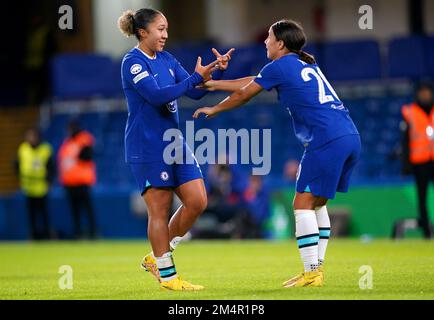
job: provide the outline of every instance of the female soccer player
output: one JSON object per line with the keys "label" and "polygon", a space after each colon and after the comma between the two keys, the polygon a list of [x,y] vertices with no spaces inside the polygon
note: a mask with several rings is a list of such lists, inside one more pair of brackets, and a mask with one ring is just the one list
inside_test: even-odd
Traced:
{"label": "female soccer player", "polygon": [[198,108],[192,117],[197,118],[201,114],[211,117],[223,111],[231,110],[244,104],[264,89],[269,90],[276,88],[280,104],[287,109],[292,118],[296,136],[306,148],[297,175],[296,194],[293,203],[296,225],[296,236],[299,249],[304,266],[304,272],[299,275],[284,282],[284,287],[323,286],[323,264],[327,244],[330,234],[330,222],[326,206],[328,199],[333,199],[336,191],[345,193],[348,189],[350,175],[360,155],[361,144],[359,134],[346,109],[316,63],[313,57],[301,50],[306,42],[306,37],[301,26],[292,20],[282,20],[275,23],[270,27],[268,37],[265,41],[267,57],[273,61],[266,65],[257,76],[225,81],[209,81],[204,85],[212,90],[233,91],[231,95],[213,107]]}
{"label": "female soccer player", "polygon": [[[164,159],[164,149],[170,143],[162,140],[166,130],[178,127],[179,123],[176,99],[184,95],[197,99],[201,98],[207,91],[194,88],[205,80],[209,80],[212,72],[218,68],[222,70],[226,69],[233,49],[223,56],[213,49],[217,59],[205,67],[201,65],[201,57],[198,58],[194,74],[189,75],[174,57],[163,49],[168,37],[168,21],[160,11],[144,8],[135,12],[129,11],[123,13],[118,22],[121,32],[128,36],[134,35],[140,43],[125,55],[122,64],[122,83],[128,106],[128,116],[125,132],[125,156],[139,187],[148,209],[148,235],[153,251],[142,259],[142,266],[159,280],[161,289],[176,290],[202,290],[203,286],[192,284],[178,277],[171,252],[207,206],[207,197],[200,168],[192,152],[181,138],[179,146],[190,160],[178,158],[175,163],[169,165],[170,159]],[[172,202],[173,192],[177,194],[183,204],[172,217],[168,225],[168,212]],[[221,73],[215,75],[215,79],[221,77]]]}

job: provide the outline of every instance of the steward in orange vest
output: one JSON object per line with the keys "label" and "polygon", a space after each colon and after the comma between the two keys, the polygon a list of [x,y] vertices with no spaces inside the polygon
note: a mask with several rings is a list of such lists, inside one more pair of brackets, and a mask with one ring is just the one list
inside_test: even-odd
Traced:
{"label": "steward in orange vest", "polygon": [[[423,230],[425,238],[431,238],[432,234],[432,228],[429,217],[427,203],[427,194],[429,183],[434,181],[434,102],[432,86],[428,83],[423,83],[417,88],[416,97],[416,101],[408,105],[402,107],[402,115],[405,122],[402,127],[405,131],[402,147],[403,153],[403,167],[405,173],[411,172],[414,173],[417,190],[419,214],[418,224]],[[430,209],[434,210],[434,207]]]}
{"label": "steward in orange vest", "polygon": [[434,161],[434,108],[432,104],[429,108],[424,108],[415,103],[410,103],[412,104],[402,106],[402,114],[405,121],[408,125],[409,135],[409,159],[412,164],[420,164]]}
{"label": "steward in orange vest", "polygon": [[74,121],[68,125],[69,137],[65,139],[58,153],[59,181],[65,188],[71,210],[74,226],[74,237],[78,239],[82,238],[81,215],[84,210],[87,214],[88,226],[88,236],[92,239],[96,239],[96,226],[95,215],[91,199],[91,192],[90,187],[96,183],[96,166],[92,159],[93,148],[94,144],[94,137],[88,132],[81,129],[78,123]]}
{"label": "steward in orange vest", "polygon": [[96,171],[95,164],[91,159],[92,148],[94,144],[94,139],[92,135],[86,131],[82,130],[72,133],[71,136],[66,139],[61,146],[58,154],[59,170],[59,177],[60,183],[64,186],[95,185],[96,181]]}

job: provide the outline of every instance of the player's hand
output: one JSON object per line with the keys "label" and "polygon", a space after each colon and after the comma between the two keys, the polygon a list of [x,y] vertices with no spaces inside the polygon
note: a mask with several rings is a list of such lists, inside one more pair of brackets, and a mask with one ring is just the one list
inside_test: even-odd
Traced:
{"label": "player's hand", "polygon": [[218,61],[218,65],[220,70],[226,70],[228,66],[229,62],[230,58],[231,60],[231,55],[235,49],[236,48],[232,48],[227,52],[223,55],[220,54],[217,49],[213,48],[212,47],[212,51],[213,53],[216,57]]}
{"label": "player's hand", "polygon": [[195,87],[199,89],[203,89],[209,91],[215,91],[215,86],[214,88],[215,80],[210,80],[205,82],[204,82]]}
{"label": "player's hand", "polygon": [[218,60],[216,60],[205,66],[202,66],[202,60],[200,56],[199,56],[196,63],[195,72],[199,73],[201,75],[205,82],[211,79],[211,75],[213,71],[215,71],[218,67]]}
{"label": "player's hand", "polygon": [[216,115],[215,108],[213,107],[201,107],[203,108],[199,108],[194,112],[193,117],[193,118],[197,119],[201,114],[205,114],[205,118],[210,118]]}

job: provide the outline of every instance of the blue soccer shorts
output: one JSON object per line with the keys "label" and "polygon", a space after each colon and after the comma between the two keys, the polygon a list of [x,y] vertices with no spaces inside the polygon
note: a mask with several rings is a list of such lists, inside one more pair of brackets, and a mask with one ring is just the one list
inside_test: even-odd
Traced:
{"label": "blue soccer shorts", "polygon": [[314,196],[318,196],[330,199],[334,198],[336,192],[347,192],[349,187],[350,176],[360,156],[361,148],[360,135],[347,135],[336,139],[314,150],[305,151],[301,160],[297,175],[296,188],[296,192],[311,192]]}
{"label": "blue soccer shorts", "polygon": [[159,161],[144,163],[130,163],[129,166],[136,181],[139,189],[142,195],[151,187],[159,188],[166,187],[177,187],[192,180],[199,179],[204,179],[199,165],[192,153],[187,157],[191,159],[187,162],[185,157],[183,162],[178,163],[168,164],[163,161]]}

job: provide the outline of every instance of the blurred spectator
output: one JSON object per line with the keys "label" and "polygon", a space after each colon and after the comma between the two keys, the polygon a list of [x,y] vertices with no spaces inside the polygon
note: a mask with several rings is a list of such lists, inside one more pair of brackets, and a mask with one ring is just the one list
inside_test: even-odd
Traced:
{"label": "blurred spectator", "polygon": [[207,180],[209,185],[208,192],[209,192],[208,199],[208,206],[211,207],[217,206],[222,203],[222,201],[228,204],[233,204],[239,202],[239,194],[232,191],[233,185],[233,177],[232,172],[229,166],[225,164],[216,164],[209,167]]}
{"label": "blurred spectator", "polygon": [[27,90],[27,103],[31,105],[38,105],[47,97],[49,89],[49,64],[50,58],[55,51],[55,43],[53,33],[49,22],[47,18],[40,7],[42,5],[38,4],[32,6],[34,10],[30,12],[30,16],[26,20],[27,27],[26,46],[26,53],[24,63],[26,72]]}
{"label": "blurred spectator", "polygon": [[89,224],[89,237],[92,239],[96,238],[96,227],[95,216],[90,194],[91,188],[96,182],[96,170],[94,161],[92,160],[93,156],[94,137],[88,132],[81,129],[78,122],[74,121],[69,123],[68,128],[68,136],[61,146],[58,154],[58,158],[60,175],[60,182],[64,187],[66,191],[70,205],[74,226],[76,240],[82,237],[81,220],[80,212],[82,208],[86,211]]}
{"label": "blurred spectator", "polygon": [[30,224],[31,238],[35,240],[50,238],[50,228],[48,211],[47,206],[47,197],[50,185],[53,180],[55,169],[51,144],[41,141],[41,135],[38,129],[33,128],[28,130],[25,135],[25,140],[18,148],[16,164],[16,171],[19,177],[20,187],[26,198],[27,205]]}
{"label": "blurred spectator", "polygon": [[223,223],[228,221],[237,215],[237,204],[241,201],[240,193],[233,190],[233,175],[229,165],[223,164],[210,165],[207,176],[208,188],[208,206],[205,212],[212,212],[217,218],[219,222]]}
{"label": "blurred spectator", "polygon": [[[202,222],[207,219],[211,218],[215,218],[215,223],[210,223],[208,227],[202,230],[200,221],[195,231],[196,236],[200,237],[215,238],[250,238],[257,237],[258,233],[255,220],[244,200],[243,195],[244,190],[239,189],[243,184],[240,178],[241,174],[236,172],[236,167],[224,164],[216,164],[209,167],[207,176],[208,206],[201,218]],[[233,178],[237,175],[238,179]]]}
{"label": "blurred spectator", "polygon": [[427,204],[427,194],[429,182],[434,182],[434,110],[433,89],[431,83],[425,82],[419,85],[416,91],[416,101],[402,107],[403,122],[400,129],[403,131],[402,149],[403,172],[406,174],[412,173],[415,177],[419,212],[419,227],[423,229],[425,238],[432,238],[432,232],[431,225],[429,218]]}
{"label": "blurred spectator", "polygon": [[269,216],[269,192],[265,187],[261,176],[257,176],[251,175],[249,179],[248,187],[246,189],[243,194],[243,199],[247,207],[249,215],[252,219],[248,219],[255,223],[251,225],[250,232],[250,237],[255,238],[262,238],[262,228],[264,223]]}

